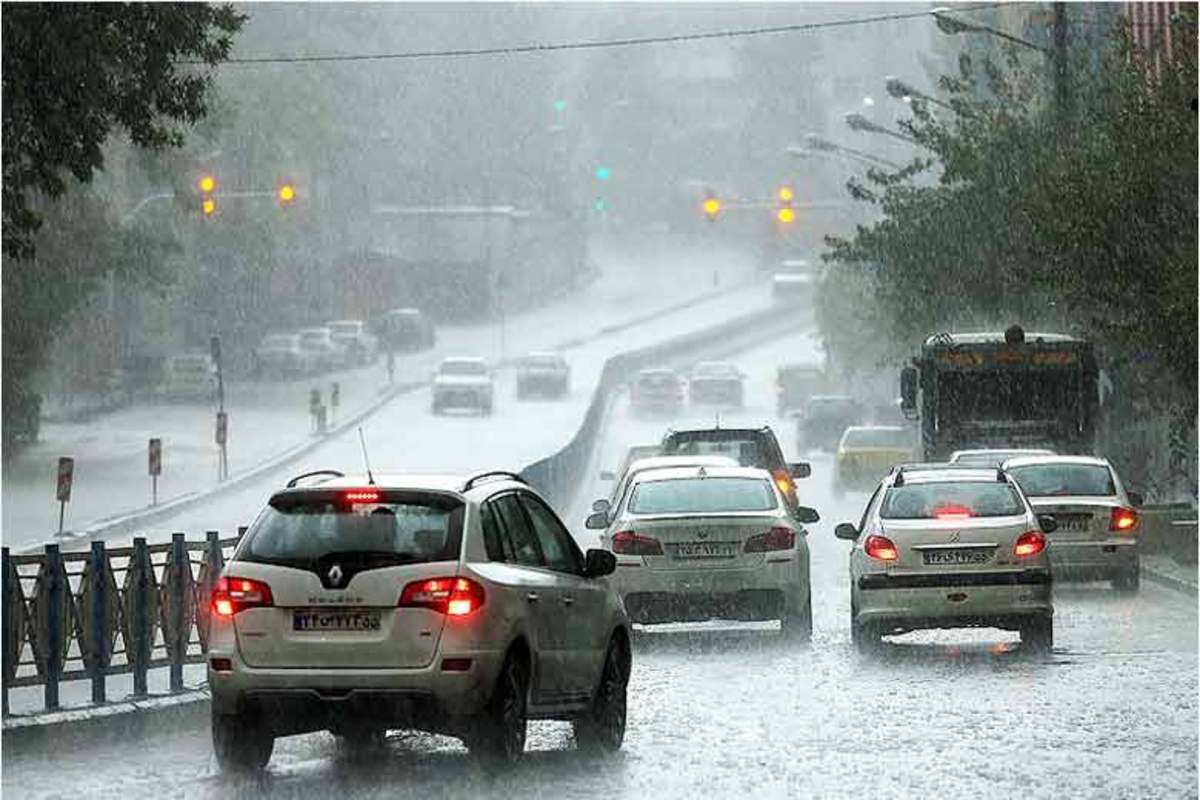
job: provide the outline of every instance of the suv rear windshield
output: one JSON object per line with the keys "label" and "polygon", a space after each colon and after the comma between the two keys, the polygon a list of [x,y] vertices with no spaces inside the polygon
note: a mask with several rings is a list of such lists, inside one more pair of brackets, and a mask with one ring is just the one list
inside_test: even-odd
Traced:
{"label": "suv rear windshield", "polygon": [[377,567],[458,559],[464,504],[455,498],[423,493],[384,493],[378,502],[351,502],[344,491],[324,491],[310,495],[275,497],[248,533],[245,543],[236,556],[239,560],[308,568],[329,556]]}
{"label": "suv rear windshield", "polygon": [[739,435],[713,431],[688,434],[675,434],[668,437],[662,448],[662,455],[722,455],[734,458],[740,465],[772,470],[781,469],[782,465],[774,462],[773,449],[766,440],[766,434],[749,433]]}
{"label": "suv rear windshield", "polygon": [[846,447],[879,448],[889,448],[906,449],[912,447],[912,434],[904,429],[882,428],[867,428],[869,429],[848,430],[844,436],[843,443]]}
{"label": "suv rear windshield", "polygon": [[630,512],[646,514],[675,513],[705,513],[767,511],[777,507],[774,491],[769,481],[755,478],[684,478],[645,482],[637,485],[629,504]]}
{"label": "suv rear windshield", "polygon": [[887,519],[918,519],[1015,516],[1025,513],[1025,507],[1016,491],[1010,484],[997,482],[934,482],[913,484],[889,488],[880,509],[880,517]]}
{"label": "suv rear windshield", "polygon": [[1009,472],[1028,496],[1111,496],[1115,494],[1115,489],[1109,469],[1105,465],[1058,463],[1013,467]]}

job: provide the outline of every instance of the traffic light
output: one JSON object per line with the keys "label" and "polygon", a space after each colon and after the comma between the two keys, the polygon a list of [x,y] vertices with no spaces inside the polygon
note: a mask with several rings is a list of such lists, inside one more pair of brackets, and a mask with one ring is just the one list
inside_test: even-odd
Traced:
{"label": "traffic light", "polygon": [[785,185],[780,187],[777,193],[777,196],[780,202],[785,204],[789,204],[795,199],[795,193],[792,187],[788,185]]}
{"label": "traffic light", "polygon": [[282,204],[286,205],[295,200],[296,194],[294,185],[290,183],[286,183],[279,187],[277,194],[279,200]]}
{"label": "traffic light", "polygon": [[198,181],[198,186],[201,192],[206,195],[212,194],[216,188],[216,183],[215,178],[211,175],[203,175]]}
{"label": "traffic light", "polygon": [[777,210],[776,218],[781,223],[788,224],[794,222],[796,218],[795,210],[790,206],[783,206]]}
{"label": "traffic light", "polygon": [[202,199],[201,206],[202,212],[205,217],[211,217],[216,211],[217,206],[215,198],[207,196]]}
{"label": "traffic light", "polygon": [[721,211],[721,202],[715,197],[710,196],[705,199],[702,207],[704,212],[711,221],[715,220]]}
{"label": "traffic light", "polygon": [[794,223],[797,217],[796,211],[793,204],[795,199],[795,192],[792,186],[788,185],[783,185],[778,189],[776,194],[778,202],[775,212],[775,216],[777,223],[781,226],[786,227]]}
{"label": "traffic light", "polygon": [[611,171],[609,167],[601,165],[596,168],[594,173],[597,180],[602,181],[608,181],[611,176]]}

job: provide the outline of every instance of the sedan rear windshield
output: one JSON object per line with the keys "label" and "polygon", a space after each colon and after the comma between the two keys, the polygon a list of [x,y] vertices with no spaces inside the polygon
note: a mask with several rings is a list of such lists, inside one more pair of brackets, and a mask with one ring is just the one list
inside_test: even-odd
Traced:
{"label": "sedan rear windshield", "polygon": [[769,481],[755,478],[685,478],[681,479],[652,481],[638,484],[628,506],[631,512],[644,514],[746,512],[773,510],[777,505],[775,494]]}
{"label": "sedan rear windshield", "polygon": [[934,482],[921,484],[908,484],[888,489],[880,509],[880,517],[887,519],[918,519],[1013,516],[1023,514],[1025,507],[1016,491],[1010,484],[997,482]]}
{"label": "sedan rear windshield", "polygon": [[487,368],[485,363],[473,361],[447,361],[442,363],[440,370],[441,374],[450,375],[483,375],[487,374]]}
{"label": "sedan rear windshield", "polygon": [[1115,494],[1115,487],[1109,470],[1105,465],[1056,463],[1013,467],[1009,472],[1028,496],[1111,496]]}
{"label": "sedan rear windshield", "polygon": [[458,559],[464,509],[460,500],[436,495],[383,496],[378,502],[359,502],[350,500],[347,492],[325,492],[310,498],[276,497],[247,534],[246,543],[236,556],[239,560],[308,568],[329,557],[378,566],[409,564]]}

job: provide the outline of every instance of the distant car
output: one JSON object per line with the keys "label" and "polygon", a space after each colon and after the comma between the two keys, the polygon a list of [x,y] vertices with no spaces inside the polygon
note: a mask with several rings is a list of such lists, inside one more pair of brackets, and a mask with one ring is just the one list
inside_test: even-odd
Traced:
{"label": "distant car", "polygon": [[835,527],[835,536],[854,543],[849,555],[852,642],[863,652],[878,648],[881,636],[933,628],[992,627],[1019,631],[1024,648],[1048,651],[1054,642],[1051,573],[1046,532],[1053,533],[1054,519],[1040,519],[1015,480],[1001,470],[933,465],[907,465],[891,472],[878,485],[867,504],[860,524],[842,523]]}
{"label": "distant car", "polygon": [[406,351],[418,351],[433,347],[436,343],[436,332],[432,323],[424,313],[415,308],[397,308],[386,312],[379,320],[378,332],[381,339],[395,350]]}
{"label": "distant car", "polygon": [[569,393],[570,377],[570,367],[561,354],[550,352],[533,352],[519,359],[516,368],[516,390],[518,400],[536,396],[556,398],[565,396]]}
{"label": "distant car", "polygon": [[814,510],[792,508],[767,470],[734,466],[701,466],[648,469],[636,475],[611,515],[598,511],[588,518],[587,528],[602,530],[601,543],[615,554],[619,567],[610,580],[622,598],[631,621],[644,624],[715,619],[756,620],[781,619],[783,634],[806,641],[812,633],[812,610],[808,544],[802,523],[819,519]]}
{"label": "distant car", "polygon": [[688,467],[739,466],[736,459],[726,456],[712,455],[708,456],[688,455],[661,456],[656,455],[638,459],[630,463],[614,486],[608,498],[600,498],[592,504],[592,512],[603,511],[607,513],[621,505],[624,494],[637,474],[650,469]]}
{"label": "distant car", "polygon": [[332,332],[328,327],[315,327],[303,329],[299,333],[301,347],[313,361],[317,370],[335,370],[343,368],[346,364],[348,351],[346,347],[333,339]]}
{"label": "distant car", "polygon": [[1003,467],[1021,487],[1038,514],[1052,514],[1058,526],[1049,536],[1049,556],[1055,580],[1109,580],[1117,591],[1136,592],[1140,586],[1140,563],[1138,550],[1142,497],[1137,492],[1128,492],[1108,459],[1086,456],[1047,455],[1015,458],[1005,461]]}
{"label": "distant car", "polygon": [[264,377],[299,377],[314,372],[316,360],[312,352],[303,348],[298,334],[284,333],[277,333],[266,336],[255,350],[255,359],[256,371]]}
{"label": "distant car", "polygon": [[517,761],[524,751],[528,719],[570,720],[579,750],[608,753],[621,748],[625,732],[627,687],[632,664],[631,625],[607,577],[615,569],[615,556],[598,548],[583,554],[550,506],[515,474],[489,472],[466,479],[443,476],[365,476],[349,478],[339,476],[321,483],[290,486],[273,494],[224,567],[212,593],[206,661],[213,747],[220,768],[230,772],[258,772],[269,762],[276,738],[327,729],[352,750],[377,747],[388,729],[416,729],[460,738],[472,754],[498,765]]}
{"label": "distant car", "polygon": [[819,267],[804,259],[784,260],[773,276],[772,295],[777,300],[798,299],[804,301],[812,301],[818,286],[819,274]]}
{"label": "distant car", "polygon": [[190,353],[172,356],[167,359],[164,372],[163,394],[168,400],[189,401],[211,401],[215,398],[217,387],[217,366],[209,353]]}
{"label": "distant car", "polygon": [[710,428],[670,431],[664,436],[661,449],[661,455],[722,455],[735,458],[739,465],[760,468],[769,471],[790,505],[797,506],[798,502],[795,479],[807,478],[811,472],[811,465],[806,462],[788,463],[771,427],[764,426],[760,428]]}
{"label": "distant car", "polygon": [[734,365],[721,362],[702,362],[694,368],[688,379],[689,401],[695,404],[715,404],[739,408],[743,406],[744,400],[743,375]]}
{"label": "distant car", "polygon": [[492,373],[484,359],[475,357],[451,357],[443,360],[435,373],[432,388],[432,413],[437,415],[450,408],[460,408],[473,409],[484,415],[489,415],[493,412],[494,381]]}
{"label": "distant car", "polygon": [[661,368],[642,369],[637,376],[630,392],[630,403],[634,412],[640,414],[667,414],[677,412],[684,407],[684,381],[674,370]]}
{"label": "distant car", "polygon": [[615,471],[601,470],[599,478],[605,481],[613,481],[623,476],[634,461],[658,455],[662,447],[658,444],[644,444],[629,447],[620,467]]}
{"label": "distant car", "polygon": [[1010,459],[1028,456],[1055,455],[1054,450],[1044,449],[975,449],[954,451],[949,459],[949,463],[965,465],[997,468]]}
{"label": "distant car", "polygon": [[363,365],[371,363],[375,360],[378,352],[378,338],[369,332],[366,322],[359,320],[343,320],[329,322],[327,326],[330,330],[332,339],[346,349],[348,365]]}
{"label": "distant car", "polygon": [[862,406],[851,397],[842,395],[817,395],[810,398],[797,417],[797,449],[820,449],[833,450],[841,438],[846,428],[860,423],[862,416]]}
{"label": "distant car", "polygon": [[912,429],[899,426],[852,426],[846,429],[838,445],[835,460],[835,492],[839,493],[851,489],[874,488],[883,476],[887,474],[895,464],[908,462],[913,459],[915,444],[915,434]]}
{"label": "distant car", "polygon": [[820,393],[825,381],[825,374],[823,368],[815,364],[789,364],[778,367],[776,380],[777,390],[777,407],[780,417],[790,411],[802,408],[813,395]]}

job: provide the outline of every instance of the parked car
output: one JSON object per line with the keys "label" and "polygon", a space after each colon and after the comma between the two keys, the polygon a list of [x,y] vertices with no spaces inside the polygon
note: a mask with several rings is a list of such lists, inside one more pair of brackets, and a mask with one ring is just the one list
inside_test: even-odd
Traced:
{"label": "parked car", "polygon": [[315,372],[316,360],[314,353],[302,347],[300,334],[286,333],[276,333],[266,336],[255,350],[255,358],[256,372],[264,377],[298,377]]}
{"label": "parked car", "polygon": [[904,465],[883,478],[869,500],[858,525],[846,522],[836,525],[835,536],[853,543],[849,556],[850,578],[850,620],[853,643],[864,653],[878,648],[881,636],[933,628],[988,627],[1019,631],[1023,645],[1032,650],[1050,650],[1054,639],[1051,573],[1046,534],[1054,533],[1054,517],[1039,517],[1014,479],[1001,470],[933,465]]}
{"label": "parked car", "polygon": [[484,359],[475,357],[451,357],[443,360],[434,375],[432,390],[432,413],[437,415],[449,408],[463,408],[476,410],[481,414],[490,415],[493,409],[494,381],[492,373]]}
{"label": "parked car", "polygon": [[330,330],[333,341],[345,348],[347,355],[347,364],[352,366],[372,363],[376,359],[378,352],[378,338],[370,333],[365,322],[361,320],[342,320],[329,322],[327,326]]}
{"label": "parked car", "polygon": [[807,462],[787,462],[773,430],[767,426],[759,428],[710,428],[670,431],[664,437],[661,448],[661,455],[724,455],[736,459],[739,465],[765,469],[771,473],[778,487],[793,508],[798,505],[795,479],[807,478],[811,473],[811,465]]}
{"label": "parked car", "polygon": [[775,300],[799,300],[811,302],[814,298],[818,285],[820,274],[819,266],[804,259],[789,259],[783,261],[773,276],[772,294]]}
{"label": "parked car", "polygon": [[1055,455],[1055,451],[1048,449],[974,449],[954,451],[949,459],[949,463],[965,465],[998,468],[1007,460],[1026,456]]}
{"label": "parked car", "polygon": [[403,351],[416,351],[432,348],[436,343],[436,330],[432,323],[424,313],[417,308],[405,308],[393,309],[384,313],[379,320],[378,333],[381,340],[396,350]]}
{"label": "parked car", "polygon": [[501,763],[516,762],[524,750],[528,718],[570,720],[581,751],[615,751],[623,742],[632,654],[629,620],[606,577],[616,568],[613,554],[599,549],[582,553],[553,510],[534,490],[512,473],[484,473],[465,480],[443,476],[343,477],[301,486],[297,478],[272,496],[225,566],[212,593],[206,664],[211,703],[213,748],[222,770],[257,771],[269,762],[276,738],[327,729],[351,749],[368,748],[392,728],[417,729],[461,738],[472,754]]}
{"label": "parked car", "polygon": [[716,404],[738,408],[743,406],[744,399],[743,374],[734,365],[722,362],[702,362],[693,369],[688,381],[689,401],[695,404]]}
{"label": "parked car", "polygon": [[861,423],[862,411],[860,404],[852,398],[844,395],[818,395],[810,397],[797,418],[797,446],[799,450],[820,448],[833,451],[847,427]]}
{"label": "parked car", "polygon": [[662,368],[648,368],[640,371],[634,382],[630,392],[630,405],[635,414],[649,415],[654,414],[668,414],[677,412],[683,408],[684,400],[684,381],[674,370]]}
{"label": "parked car", "polygon": [[525,399],[532,396],[538,396],[555,398],[565,396],[569,393],[570,377],[570,367],[561,354],[550,352],[532,352],[518,360],[516,371],[516,390],[518,399]]}
{"label": "parked car", "polygon": [[790,411],[803,408],[812,396],[820,393],[825,381],[824,369],[816,364],[798,363],[779,366],[777,370],[777,407],[780,417]]}
{"label": "parked car", "polygon": [[806,641],[812,633],[812,610],[808,548],[803,523],[817,521],[818,515],[810,508],[793,509],[767,470],[735,466],[703,466],[648,469],[636,475],[612,515],[597,511],[587,519],[587,528],[602,530],[601,543],[615,554],[618,568],[611,581],[619,593],[631,621],[644,624],[715,619],[756,620],[780,619],[784,634]]}
{"label": "parked car", "polygon": [[1058,528],[1049,534],[1049,557],[1055,580],[1109,580],[1117,591],[1137,592],[1140,586],[1140,563],[1138,550],[1142,497],[1138,492],[1128,492],[1108,459],[1086,456],[1045,455],[1015,458],[1005,461],[1003,467],[1021,487],[1037,513],[1053,515]]}
{"label": "parked car", "polygon": [[167,360],[164,372],[163,395],[170,400],[197,401],[210,402],[215,399],[217,387],[217,367],[209,353],[189,353],[171,356]]}
{"label": "parked car", "polygon": [[911,461],[914,457],[915,443],[915,433],[913,429],[900,426],[851,426],[845,430],[838,445],[835,460],[835,495],[850,489],[870,489],[877,485],[880,479],[890,471],[893,465]]}
{"label": "parked car", "polygon": [[313,327],[299,331],[300,345],[312,360],[317,370],[335,370],[343,368],[346,364],[348,351],[346,347],[333,339],[332,332],[328,327]]}

